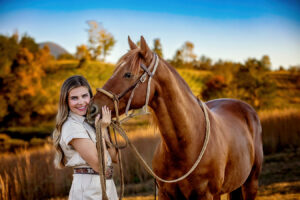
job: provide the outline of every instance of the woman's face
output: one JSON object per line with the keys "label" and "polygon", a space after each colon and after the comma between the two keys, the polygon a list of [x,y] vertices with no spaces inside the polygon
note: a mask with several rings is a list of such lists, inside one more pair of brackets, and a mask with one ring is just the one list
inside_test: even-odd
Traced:
{"label": "woman's face", "polygon": [[87,87],[81,86],[70,90],[68,97],[68,105],[70,110],[76,114],[83,116],[86,114],[88,105],[90,101],[90,95]]}

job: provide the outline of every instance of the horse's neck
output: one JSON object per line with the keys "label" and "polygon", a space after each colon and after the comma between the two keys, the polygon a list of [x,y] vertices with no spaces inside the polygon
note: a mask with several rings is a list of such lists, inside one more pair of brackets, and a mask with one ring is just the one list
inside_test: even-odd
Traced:
{"label": "horse's neck", "polygon": [[184,153],[184,150],[191,150],[190,147],[194,140],[200,140],[204,138],[204,134],[198,133],[204,131],[204,120],[202,111],[196,99],[182,78],[178,75],[176,71],[171,69],[165,65],[164,66],[159,67],[156,76],[155,80],[157,83],[157,96],[152,101],[150,105],[154,111],[158,120],[158,124],[166,150],[171,152],[178,153],[178,151]]}

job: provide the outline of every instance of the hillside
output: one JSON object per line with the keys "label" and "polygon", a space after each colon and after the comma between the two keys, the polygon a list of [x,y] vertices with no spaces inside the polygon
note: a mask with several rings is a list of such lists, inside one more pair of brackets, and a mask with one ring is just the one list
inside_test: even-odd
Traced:
{"label": "hillside", "polygon": [[[89,62],[81,68],[77,68],[79,62],[74,60],[75,61],[55,61],[55,68],[52,73],[48,74],[44,80],[45,85],[44,86],[46,91],[51,94],[50,98],[53,104],[55,105],[58,99],[59,89],[63,81],[68,77],[75,74],[80,74],[86,77],[89,81],[94,91],[97,87],[101,87],[109,78],[112,74],[115,66],[112,64],[103,63],[99,62]],[[277,88],[276,93],[276,97],[274,101],[277,101],[276,106],[289,107],[297,106],[300,102],[300,89],[299,85],[300,75],[294,74],[287,72],[271,72],[267,75],[275,81]],[[210,71],[205,71],[190,69],[176,69],[179,73],[184,79],[188,84],[195,95],[198,96],[202,90],[204,78],[213,73]]]}
{"label": "hillside", "polygon": [[43,48],[44,46],[48,46],[52,55],[56,58],[60,55],[63,54],[69,54],[69,52],[59,45],[53,42],[43,42],[38,44],[40,48]]}

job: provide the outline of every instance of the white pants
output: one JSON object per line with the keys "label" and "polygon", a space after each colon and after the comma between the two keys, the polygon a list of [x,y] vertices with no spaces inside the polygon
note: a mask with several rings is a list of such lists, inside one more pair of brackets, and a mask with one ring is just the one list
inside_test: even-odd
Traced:
{"label": "white pants", "polygon": [[[69,195],[69,200],[101,200],[102,198],[102,193],[100,183],[100,179],[99,175],[83,174],[73,174],[73,180]],[[109,199],[110,200],[118,200],[118,198],[116,188],[113,179],[109,179],[111,180],[106,180],[106,192]]]}

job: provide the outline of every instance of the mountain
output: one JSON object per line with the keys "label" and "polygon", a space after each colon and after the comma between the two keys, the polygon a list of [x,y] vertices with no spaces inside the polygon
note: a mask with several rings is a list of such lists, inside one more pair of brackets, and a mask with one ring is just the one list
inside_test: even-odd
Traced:
{"label": "mountain", "polygon": [[59,45],[53,42],[43,42],[38,44],[40,49],[41,48],[42,48],[47,45],[50,49],[51,54],[57,58],[58,56],[62,54],[67,54],[65,53],[69,54],[69,52]]}

